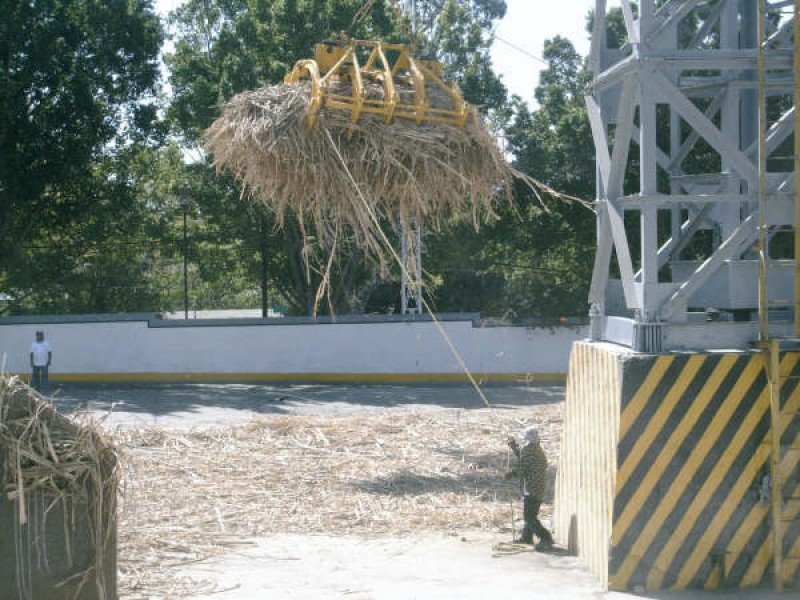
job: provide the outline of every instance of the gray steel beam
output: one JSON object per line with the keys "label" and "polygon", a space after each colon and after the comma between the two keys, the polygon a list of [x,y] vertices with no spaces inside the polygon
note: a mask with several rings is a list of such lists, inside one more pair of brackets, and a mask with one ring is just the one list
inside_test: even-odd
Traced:
{"label": "gray steel beam", "polygon": [[675,291],[663,304],[660,308],[660,314],[668,320],[674,320],[678,322],[685,320],[685,316],[688,300],[726,261],[737,257],[745,251],[755,240],[758,234],[757,230],[758,214],[751,214],[743,221],[732,235],[722,243],[715,253],[701,264],[689,279],[680,284]]}
{"label": "gray steel beam", "polygon": [[[708,298],[710,277],[729,259],[747,250],[757,232],[754,225],[759,168],[754,157],[757,135],[758,37],[755,4],[750,0],[665,0],[657,9],[655,0],[640,1],[638,19],[630,0],[622,0],[620,7],[628,36],[627,55],[605,47],[607,0],[595,0],[596,15],[590,63],[594,78],[586,103],[597,155],[598,245],[590,296],[592,303],[619,306],[619,300],[610,298],[609,271],[612,252],[617,254],[626,308],[637,311],[638,321],[686,321],[686,307],[696,291]],[[766,58],[766,96],[792,96],[793,68],[791,28],[783,22],[769,32],[771,48]],[[684,282],[658,283],[658,272],[701,228],[716,231],[713,254]],[[792,203],[788,195],[794,188],[794,172],[768,174],[768,226],[781,226],[790,218]],[[772,158],[793,134],[794,109],[785,111],[766,133],[765,147]],[[623,217],[626,210],[640,211],[641,270],[634,273]],[[719,156],[719,172],[703,173],[686,172],[688,159],[703,141]],[[622,183],[631,163],[628,155],[631,139],[639,143],[639,192],[623,194]],[[663,244],[657,244],[657,216],[663,211],[671,212],[671,237]],[[655,133],[663,126],[661,105],[668,106],[669,149]],[[613,145],[608,131],[615,126]],[[659,169],[668,174],[668,180],[660,176]]]}

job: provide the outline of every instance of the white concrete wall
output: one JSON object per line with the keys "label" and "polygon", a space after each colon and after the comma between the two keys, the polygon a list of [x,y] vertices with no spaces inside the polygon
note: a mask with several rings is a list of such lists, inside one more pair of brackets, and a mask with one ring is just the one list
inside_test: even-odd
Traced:
{"label": "white concrete wall", "polygon": [[[223,376],[232,378],[237,374],[283,377],[308,375],[387,374],[413,375],[458,374],[462,372],[457,360],[435,323],[427,321],[318,324],[227,325],[223,326],[193,325],[151,327],[147,320],[136,321],[73,323],[0,323],[0,355],[6,355],[6,373],[28,372],[30,346],[36,331],[42,329],[53,346],[52,377],[92,374],[124,379],[123,374],[150,374],[150,379],[158,379],[160,374],[204,377]],[[566,373],[571,343],[586,336],[585,328],[474,327],[472,321],[443,321],[441,325],[471,371],[484,374],[541,376]]]}

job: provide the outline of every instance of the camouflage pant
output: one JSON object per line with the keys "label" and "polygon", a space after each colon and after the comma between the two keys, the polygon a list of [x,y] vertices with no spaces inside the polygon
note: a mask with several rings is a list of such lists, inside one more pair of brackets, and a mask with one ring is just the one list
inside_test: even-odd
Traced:
{"label": "camouflage pant", "polygon": [[541,503],[541,499],[535,498],[529,494],[523,495],[523,509],[524,527],[522,535],[523,540],[531,543],[533,534],[541,541],[552,544],[553,540],[552,536],[548,530],[542,525],[538,518],[538,515]]}

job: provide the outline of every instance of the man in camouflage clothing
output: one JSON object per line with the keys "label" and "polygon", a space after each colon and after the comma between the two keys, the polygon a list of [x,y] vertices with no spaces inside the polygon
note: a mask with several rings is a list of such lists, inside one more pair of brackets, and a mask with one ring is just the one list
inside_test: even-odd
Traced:
{"label": "man in camouflage clothing", "polygon": [[539,540],[537,550],[546,550],[552,547],[554,542],[550,533],[541,523],[538,518],[538,514],[545,492],[547,476],[547,460],[538,438],[538,433],[534,427],[527,427],[523,434],[523,444],[521,449],[513,437],[509,438],[508,444],[518,459],[517,469],[512,470],[512,475],[519,475],[521,487],[523,492],[523,508],[524,526],[521,536],[514,543],[532,544],[534,533]]}

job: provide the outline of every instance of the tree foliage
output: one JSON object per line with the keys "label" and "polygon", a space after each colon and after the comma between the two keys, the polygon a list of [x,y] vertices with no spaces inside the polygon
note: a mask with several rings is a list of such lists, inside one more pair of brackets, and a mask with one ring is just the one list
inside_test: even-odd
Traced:
{"label": "tree foliage", "polygon": [[174,231],[176,210],[173,193],[167,182],[183,168],[180,150],[175,146],[153,149],[132,146],[97,160],[93,168],[93,176],[70,189],[70,193],[80,196],[91,208],[77,218],[70,219],[64,226],[53,226],[33,231],[27,243],[20,248],[18,259],[7,264],[6,271],[15,302],[15,311],[52,313],[119,312],[152,311],[165,309],[171,305],[171,294],[178,290],[175,255],[181,252],[174,242],[178,234]]}
{"label": "tree foliage", "polygon": [[502,109],[506,102],[506,89],[492,67],[489,53],[493,38],[492,32],[495,22],[505,15],[507,3],[503,0],[421,0],[416,2],[418,13],[420,42],[429,54],[433,55],[445,65],[445,73],[448,78],[458,84],[466,100],[481,107],[484,112]]}
{"label": "tree foliage", "polygon": [[[45,218],[62,219],[69,214],[64,205],[79,202],[80,198],[64,197],[69,185],[91,178],[94,162],[125,124],[148,109],[133,104],[155,86],[157,71],[156,57],[161,37],[160,25],[148,2],[52,0],[34,3],[19,0],[4,3],[4,14],[0,26],[0,115],[0,226],[0,239],[6,241],[13,238],[17,244]],[[10,250],[6,245],[0,247],[6,253]]]}
{"label": "tree foliage", "polygon": [[[410,25],[395,2],[380,0],[370,3],[348,0],[311,0],[301,1],[233,0],[213,2],[189,0],[170,19],[176,33],[175,51],[167,57],[174,96],[168,113],[185,142],[194,145],[219,112],[222,103],[236,93],[280,81],[297,60],[311,56],[314,44],[344,31],[357,38],[403,41],[410,39]],[[208,161],[193,171],[197,183],[204,191],[199,198],[199,209],[214,231],[234,231],[234,239],[242,239],[240,259],[253,267],[247,270],[252,277],[262,277],[262,264],[267,263],[271,290],[295,312],[308,314],[317,306],[316,293],[328,257],[313,247],[302,247],[298,226],[289,219],[287,228],[279,232],[274,228],[275,216],[268,212],[243,208],[234,185],[225,176],[218,179],[200,171],[210,169]],[[442,4],[439,16],[427,32],[436,37],[436,52],[445,62],[450,77],[460,82],[469,100],[493,108],[501,106],[506,92],[490,68],[488,53],[491,38],[486,32],[493,19],[503,15],[506,4],[484,0],[467,3],[450,1]],[[321,312],[358,312],[375,303],[369,297],[384,287],[383,276],[365,261],[358,248],[352,247],[341,254],[346,260],[334,263],[328,302],[319,306]],[[263,251],[263,231],[269,231],[268,252]],[[422,11],[428,7],[428,2],[417,2]],[[261,249],[255,262],[253,248]]]}
{"label": "tree foliage", "polygon": [[[148,0],[46,0],[38,1],[10,0],[4,3],[0,27],[0,216],[0,285],[20,296],[28,296],[35,287],[42,287],[49,278],[26,283],[24,275],[47,264],[57,273],[83,240],[78,237],[104,234],[93,225],[99,214],[114,212],[125,186],[108,163],[115,152],[150,135],[156,108],[143,101],[155,91],[158,73],[157,55],[163,32]],[[48,260],[27,244],[44,245],[54,256]],[[114,229],[122,227],[128,217],[120,215]],[[35,254],[39,263],[29,264]]]}
{"label": "tree foliage", "polygon": [[[477,233],[462,224],[444,238],[432,241],[434,264],[430,265],[437,283],[436,306],[441,310],[481,310],[490,314],[518,319],[559,317],[585,314],[594,250],[595,223],[593,214],[583,206],[545,197],[544,204],[523,186],[517,185],[513,204],[501,205],[497,221]],[[595,174],[593,146],[583,95],[588,78],[583,59],[568,40],[558,37],[544,42],[543,57],[548,66],[542,71],[535,95],[540,106],[532,111],[518,97],[513,101],[512,116],[506,129],[509,153],[515,157],[515,167],[562,192],[589,200],[594,197]]]}
{"label": "tree foliage", "polygon": [[[182,258],[188,251],[190,308],[256,307],[267,294],[269,304],[285,304],[292,314],[307,314],[313,309],[326,255],[302,244],[297,225],[277,231],[273,214],[240,200],[241,191],[230,177],[217,174],[200,148],[200,137],[232,94],[280,81],[297,60],[311,56],[315,43],[344,31],[357,38],[409,41],[415,37],[403,2],[350,0],[187,0],[167,21],[175,45],[166,58],[171,94],[157,100],[157,53],[164,34],[148,0],[44,0],[35,4],[14,0],[0,26],[0,108],[7,117],[0,122],[0,291],[13,293],[16,310],[47,312],[92,312],[178,309],[182,307]],[[499,207],[499,219],[478,231],[454,218],[450,231],[425,236],[425,263],[432,306],[441,311],[478,311],[495,316],[548,317],[584,313],[594,240],[594,220],[586,209],[550,200],[544,206],[521,186],[512,203]],[[568,41],[558,38],[546,42],[543,55],[548,64],[535,93],[539,106],[532,110],[517,98],[510,100],[488,57],[494,23],[506,13],[503,0],[417,0],[417,44],[444,63],[446,74],[506,137],[516,167],[561,191],[588,198],[594,194],[594,162],[582,94],[587,77],[582,60]],[[320,304],[320,312],[388,311],[399,305],[399,268],[384,272],[368,265],[356,247],[349,247],[333,266],[329,302]],[[178,188],[189,185],[188,244],[184,247]]]}

